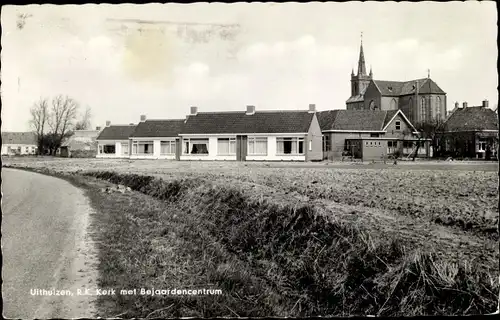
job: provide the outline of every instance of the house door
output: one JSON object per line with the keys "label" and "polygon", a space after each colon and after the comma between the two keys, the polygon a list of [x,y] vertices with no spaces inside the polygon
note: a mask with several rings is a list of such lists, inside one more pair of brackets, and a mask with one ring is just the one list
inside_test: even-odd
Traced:
{"label": "house door", "polygon": [[237,137],[236,135],[236,149],[237,161],[246,161],[247,149],[247,136],[238,135]]}

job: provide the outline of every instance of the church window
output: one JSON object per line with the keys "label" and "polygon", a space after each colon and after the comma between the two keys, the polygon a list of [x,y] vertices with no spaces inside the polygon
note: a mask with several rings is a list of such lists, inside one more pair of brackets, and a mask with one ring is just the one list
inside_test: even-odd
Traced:
{"label": "church window", "polygon": [[421,116],[421,121],[425,121],[426,120],[425,107],[425,99],[423,98],[421,98],[421,106],[420,110]]}
{"label": "church window", "polygon": [[375,102],[372,100],[371,100],[369,105],[369,109],[371,110],[375,110],[376,109]]}
{"label": "church window", "polygon": [[438,96],[436,99],[436,119],[439,120],[441,119],[441,98]]}
{"label": "church window", "polygon": [[396,99],[393,98],[391,101],[390,108],[392,110],[396,110],[397,108],[397,104]]}

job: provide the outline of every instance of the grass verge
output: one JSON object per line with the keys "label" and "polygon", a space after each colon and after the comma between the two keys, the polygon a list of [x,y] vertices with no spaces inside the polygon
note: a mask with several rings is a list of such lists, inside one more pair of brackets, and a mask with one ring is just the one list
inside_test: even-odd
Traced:
{"label": "grass verge", "polygon": [[107,305],[116,307],[115,313],[127,309],[126,316],[145,317],[154,312],[156,317],[201,316],[264,316],[373,315],[388,316],[484,314],[493,312],[497,307],[498,291],[497,266],[484,266],[471,261],[452,262],[432,254],[408,247],[396,237],[376,237],[351,224],[328,219],[315,213],[315,209],[306,202],[291,205],[274,203],[270,200],[250,199],[230,186],[219,186],[201,178],[168,181],[146,176],[108,172],[92,172],[89,176],[128,186],[141,193],[112,195],[97,192],[91,197],[103,213],[101,224],[106,226],[107,241],[102,246],[102,286],[123,287],[214,287],[223,290],[223,296],[188,297],[116,297]]}
{"label": "grass verge", "polygon": [[[77,174],[65,177],[86,190],[92,204],[99,214],[94,217],[94,226],[97,232],[100,261],[99,287],[117,289],[222,289],[222,295],[202,296],[120,295],[98,297],[100,317],[144,317],[148,318],[234,316],[324,316],[373,315],[388,316],[485,314],[493,312],[498,306],[498,266],[486,266],[474,261],[453,261],[410,246],[396,236],[384,236],[368,233],[359,226],[337,219],[329,219],[316,213],[316,209],[307,202],[284,203],[275,201],[272,197],[265,199],[250,198],[232,186],[221,186],[202,178],[166,181],[148,176],[118,174],[111,172],[93,172],[84,177]],[[107,185],[105,181],[125,185],[138,192],[108,194],[99,190]]]}

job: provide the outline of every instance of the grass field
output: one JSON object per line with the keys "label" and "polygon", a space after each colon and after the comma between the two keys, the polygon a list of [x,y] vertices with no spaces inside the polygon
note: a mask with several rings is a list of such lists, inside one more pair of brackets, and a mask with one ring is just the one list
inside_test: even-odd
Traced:
{"label": "grass field", "polygon": [[[4,159],[4,165],[25,167],[71,175],[87,188],[93,204],[101,213],[94,218],[107,240],[101,242],[100,285],[117,287],[208,286],[223,288],[224,296],[179,298],[165,297],[107,297],[100,300],[103,317],[126,312],[126,317],[151,317],[192,316],[270,316],[367,315],[475,314],[495,312],[498,296],[498,171],[496,164],[472,163],[401,163],[397,165],[335,163],[331,164],[144,161],[81,159],[24,158],[20,159]],[[135,191],[128,193],[103,193],[98,190],[110,183],[128,185]]]}

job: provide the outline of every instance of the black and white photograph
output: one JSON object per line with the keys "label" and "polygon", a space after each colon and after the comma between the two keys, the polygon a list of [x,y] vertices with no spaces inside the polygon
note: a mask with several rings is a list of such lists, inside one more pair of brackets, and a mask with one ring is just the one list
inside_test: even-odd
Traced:
{"label": "black and white photograph", "polygon": [[349,2],[291,2],[67,4],[1,5],[1,227],[3,319],[93,319],[226,318],[389,317],[494,315],[500,312],[499,195],[498,43],[497,6],[495,1]]}

